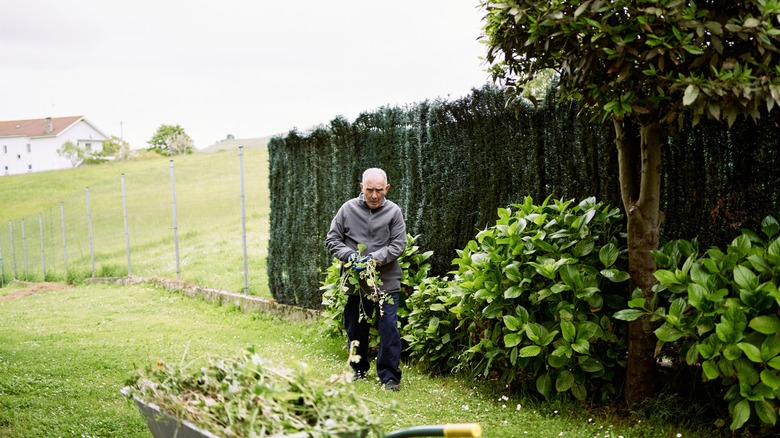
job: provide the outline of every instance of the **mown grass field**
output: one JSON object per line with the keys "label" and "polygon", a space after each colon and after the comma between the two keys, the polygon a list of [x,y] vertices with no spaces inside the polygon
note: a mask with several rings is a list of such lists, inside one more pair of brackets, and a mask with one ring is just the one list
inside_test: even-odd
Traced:
{"label": "mown grass field", "polygon": [[[0,291],[0,437],[151,437],[138,409],[118,392],[135,370],[162,360],[168,362],[203,362],[208,357],[234,356],[247,345],[255,345],[265,358],[281,366],[296,367],[304,362],[313,376],[323,379],[342,370],[346,359],[344,340],[321,337],[317,321],[292,321],[258,313],[246,313],[229,306],[219,306],[147,285],[124,286],[107,284],[51,285],[28,286],[15,282]],[[354,383],[360,392],[389,407],[383,415],[387,431],[409,426],[453,422],[479,422],[486,437],[710,437],[727,434],[714,428],[698,426],[697,409],[664,402],[630,413],[567,401],[544,402],[531,394],[518,394],[461,376],[429,376],[410,363],[403,363],[403,387],[400,393],[384,392],[373,378]],[[176,158],[178,199],[193,199],[192,212],[209,218],[199,223],[181,243],[187,250],[182,279],[207,286],[241,290],[241,249],[232,242],[239,225],[218,216],[225,211],[224,197],[232,188],[222,189],[223,172],[238,166],[232,151]],[[13,178],[0,178],[0,219],[45,207],[82,187],[114,178],[118,175],[156,175],[149,180],[166,186],[165,178],[158,178],[160,166],[167,172],[168,159],[152,159]],[[268,223],[267,162],[257,153],[255,201],[249,214],[256,248],[252,249],[253,294],[269,295],[264,274]],[[170,279],[167,240],[156,236],[133,253],[134,262]],[[101,263],[121,273],[124,243],[120,238],[113,253],[107,252]],[[154,198],[155,187],[148,187],[146,205],[165,205],[165,195]],[[94,209],[93,216],[114,214],[108,205]]]}
{"label": "mown grass field", "polygon": [[[178,275],[180,279],[205,286],[238,292],[244,292],[242,217],[238,150],[225,150],[212,153],[199,153],[173,158],[154,156],[128,161],[85,166],[70,170],[0,177],[0,245],[4,278],[37,281],[47,280],[62,281],[93,276],[93,268],[96,276],[118,276],[128,274],[127,241],[130,247],[130,273],[135,276],[177,278],[176,243],[179,251]],[[271,298],[267,287],[265,261],[268,239],[268,162],[267,147],[246,148],[243,158],[249,294]],[[125,232],[124,202],[127,207],[127,236]],[[65,245],[62,234],[62,222],[65,226]],[[174,231],[173,200],[176,206]],[[123,200],[122,179],[124,177],[125,195]]]}
{"label": "mown grass field", "polygon": [[[0,416],[0,437],[150,437],[150,433],[135,406],[118,392],[134,371],[160,360],[171,363],[206,361],[206,357],[232,357],[248,345],[255,345],[264,357],[281,367],[295,367],[304,362],[314,377],[324,379],[342,370],[346,356],[341,340],[320,337],[317,321],[293,322],[258,313],[248,314],[231,307],[224,307],[145,285],[127,286],[96,284],[60,289],[42,288],[37,293],[12,299],[21,289],[21,285],[0,289]],[[398,410],[384,414],[386,431],[416,425],[455,422],[479,422],[486,437],[638,437],[712,436],[712,432],[688,430],[682,421],[690,412],[674,412],[668,409],[657,410],[658,419],[639,414],[630,418],[568,402],[546,403],[456,376],[430,377],[405,363],[402,392],[385,392],[373,378],[354,383],[363,394],[389,406],[396,402]]]}

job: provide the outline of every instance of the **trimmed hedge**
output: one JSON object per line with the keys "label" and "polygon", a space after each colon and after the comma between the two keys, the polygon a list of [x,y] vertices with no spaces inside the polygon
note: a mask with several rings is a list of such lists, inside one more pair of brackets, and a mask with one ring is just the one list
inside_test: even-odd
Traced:
{"label": "trimmed hedge", "polygon": [[[579,106],[571,102],[557,103],[553,92],[537,108],[529,102],[508,108],[501,89],[487,86],[455,101],[434,100],[403,107],[384,107],[362,114],[352,123],[340,117],[307,133],[293,132],[273,138],[269,144],[271,204],[268,267],[270,289],[279,302],[319,309],[321,301],[318,287],[331,260],[322,244],[331,220],[341,203],[358,194],[360,176],[366,167],[382,167],[387,171],[391,188],[388,197],[402,206],[410,235],[420,235],[419,245],[434,252],[431,274],[445,275],[457,253],[478,231],[493,223],[496,209],[522,201],[526,196],[582,199],[593,196],[611,205],[621,206],[612,126],[589,122],[581,117]],[[724,124],[709,122],[670,135],[664,157],[662,207],[665,211],[664,235],[668,240],[696,235],[706,245],[722,245],[738,227],[756,227],[762,217],[779,211],[780,157],[776,134],[780,118],[777,111],[756,123],[740,120],[729,130]]]}

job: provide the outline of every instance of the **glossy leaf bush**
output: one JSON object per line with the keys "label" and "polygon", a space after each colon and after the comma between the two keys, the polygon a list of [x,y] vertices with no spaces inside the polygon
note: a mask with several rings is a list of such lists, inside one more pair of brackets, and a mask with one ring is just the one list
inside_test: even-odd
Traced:
{"label": "glossy leaf bush", "polygon": [[537,390],[547,398],[560,393],[569,393],[581,401],[594,393],[603,399],[616,394],[623,375],[625,348],[624,324],[611,318],[612,313],[625,307],[625,282],[629,277],[624,269],[625,255],[619,245],[623,219],[619,211],[591,198],[579,202],[548,199],[536,206],[530,196],[522,203],[499,209],[496,224],[481,231],[454,258],[454,277],[450,280],[431,279],[421,284],[410,298],[409,323],[404,332],[412,355],[423,359],[432,369],[469,371],[509,383],[518,380],[534,381]]}
{"label": "glossy leaf bush", "polygon": [[780,394],[780,292],[780,226],[774,217],[768,216],[762,221],[761,234],[746,229],[723,250],[713,247],[700,255],[697,242],[681,240],[669,242],[653,254],[659,268],[656,273],[656,299],[651,304],[640,298],[630,301],[631,309],[623,311],[621,316],[628,320],[647,313],[662,323],[655,332],[660,343],[671,346],[688,365],[700,366],[704,381],[719,381],[725,388],[725,397],[732,419],[731,430],[739,429],[750,421],[765,426],[776,426]]}

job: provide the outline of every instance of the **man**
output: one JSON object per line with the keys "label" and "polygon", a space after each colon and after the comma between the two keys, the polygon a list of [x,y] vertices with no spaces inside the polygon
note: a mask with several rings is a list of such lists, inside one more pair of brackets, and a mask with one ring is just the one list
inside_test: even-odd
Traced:
{"label": "man", "polygon": [[[359,272],[368,263],[374,263],[381,283],[380,288],[385,299],[377,303],[371,299],[371,287],[361,280],[359,287],[349,284],[348,298],[344,313],[344,325],[350,346],[353,340],[359,342],[356,353],[360,356],[359,361],[351,363],[356,379],[364,378],[370,367],[367,357],[368,351],[369,325],[367,319],[380,307],[378,321],[380,340],[376,363],[378,377],[386,389],[396,391],[400,389],[401,373],[399,366],[401,348],[400,335],[397,325],[397,313],[402,271],[397,260],[406,247],[406,230],[401,208],[385,197],[390,188],[385,171],[378,168],[369,168],[363,173],[359,196],[343,203],[331,223],[325,242],[326,247],[331,254],[345,263],[351,262],[350,268]],[[359,243],[367,246],[361,255],[357,252]]]}

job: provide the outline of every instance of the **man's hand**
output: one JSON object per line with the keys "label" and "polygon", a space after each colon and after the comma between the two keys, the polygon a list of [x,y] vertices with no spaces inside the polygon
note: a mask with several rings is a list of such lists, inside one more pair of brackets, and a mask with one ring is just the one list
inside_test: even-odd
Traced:
{"label": "man's hand", "polygon": [[352,269],[353,267],[353,271],[358,273],[361,272],[366,269],[366,264],[372,260],[373,259],[371,255],[370,254],[361,258],[355,262],[353,262]]}

